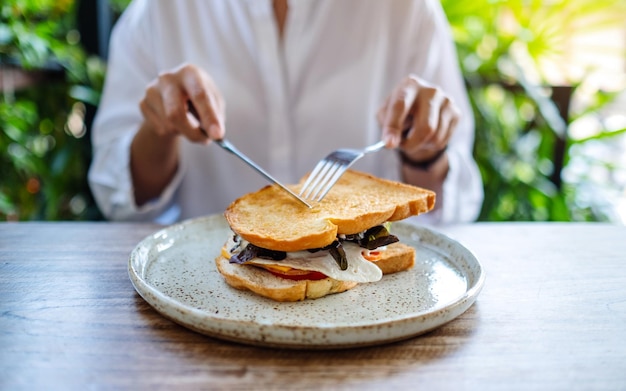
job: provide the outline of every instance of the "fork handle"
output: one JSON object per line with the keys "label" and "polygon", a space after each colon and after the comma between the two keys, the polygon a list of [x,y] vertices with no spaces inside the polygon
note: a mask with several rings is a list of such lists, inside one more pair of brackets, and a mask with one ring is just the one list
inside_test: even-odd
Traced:
{"label": "fork handle", "polygon": [[[383,140],[380,141],[365,148],[364,148],[363,152],[366,153],[374,152],[378,151],[382,149],[386,146],[386,144]],[[411,125],[410,125],[404,129],[401,134],[401,136],[402,140],[407,139],[406,138],[408,134],[411,129]]]}
{"label": "fork handle", "polygon": [[365,153],[375,152],[380,150],[386,146],[385,142],[381,140],[381,141],[378,142],[365,148],[363,151]]}

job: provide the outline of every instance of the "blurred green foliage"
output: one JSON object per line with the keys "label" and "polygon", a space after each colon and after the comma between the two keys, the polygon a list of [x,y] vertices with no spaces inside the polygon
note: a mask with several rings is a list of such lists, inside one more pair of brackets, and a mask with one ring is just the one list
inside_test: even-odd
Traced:
{"label": "blurred green foliage", "polygon": [[[441,0],[451,25],[459,54],[459,59],[467,82],[476,121],[475,157],[479,165],[485,185],[485,199],[479,220],[566,221],[604,220],[608,218],[590,207],[578,205],[575,201],[576,184],[563,182],[562,170],[569,163],[571,147],[587,140],[572,140],[568,133],[569,125],[580,117],[598,112],[615,98],[618,93],[599,90],[589,93],[585,105],[574,110],[568,104],[576,97],[588,74],[573,80],[567,80],[564,86],[554,86],[541,71],[541,65],[548,61],[563,61],[570,34],[592,33],[614,28],[623,28],[626,17],[626,2],[618,0],[593,0],[515,1],[492,0],[471,1]],[[602,129],[594,138],[614,137],[624,134],[625,129],[614,130]],[[624,57],[623,48],[611,48],[617,56]]]}
{"label": "blurred green foliage", "polygon": [[[540,70],[542,61],[559,58],[571,31],[596,31],[622,25],[626,14],[626,2],[619,0],[554,0],[549,2],[533,0],[483,0],[471,1],[441,0],[452,27],[461,65],[468,85],[477,127],[475,153],[485,184],[485,200],[479,220],[602,220],[606,217],[590,208],[575,204],[576,187],[561,180],[561,170],[568,165],[571,149],[578,145],[624,134],[626,130],[604,130],[584,139],[572,140],[568,135],[568,125],[579,118],[596,112],[613,100],[615,94],[598,90],[575,112],[558,106],[557,102],[568,102],[585,83],[585,75],[560,87],[550,86],[550,81],[539,72],[529,74],[528,69]],[[11,91],[4,87],[0,101],[0,220],[76,220],[101,218],[88,189],[86,176],[91,153],[84,121],[86,108],[97,105],[106,67],[99,59],[87,55],[81,44],[80,34],[76,30],[76,0],[5,0],[0,5],[0,70],[19,69],[43,77],[43,81],[28,88]],[[109,0],[113,12],[121,12],[130,0]]]}
{"label": "blurred green foliage", "polygon": [[[104,75],[105,65],[96,58],[87,56],[80,44],[80,35],[75,28],[76,3],[72,0],[7,0],[0,5],[0,69],[3,89],[0,104],[0,220],[71,220],[96,219],[101,218],[87,186],[86,178],[91,152],[84,121],[87,105],[97,105]],[[19,73],[34,81],[25,86],[14,88]]]}

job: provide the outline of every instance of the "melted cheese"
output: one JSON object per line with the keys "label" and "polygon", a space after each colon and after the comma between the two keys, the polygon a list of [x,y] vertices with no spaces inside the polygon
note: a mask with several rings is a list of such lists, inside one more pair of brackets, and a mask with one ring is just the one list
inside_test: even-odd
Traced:
{"label": "melted cheese", "polygon": [[[341,270],[338,264],[328,251],[321,251],[314,253],[306,251],[288,252],[286,259],[279,261],[270,260],[258,258],[255,258],[245,263],[255,265],[266,265],[278,268],[285,271],[289,268],[301,270],[316,271],[337,280],[343,281],[366,282],[372,282],[379,281],[382,277],[382,270],[372,262],[365,259],[362,255],[362,248],[354,243],[344,242],[342,245],[345,252],[349,267],[345,270]],[[231,238],[226,245],[227,251],[235,246]],[[247,242],[243,241],[240,248],[245,248]]]}

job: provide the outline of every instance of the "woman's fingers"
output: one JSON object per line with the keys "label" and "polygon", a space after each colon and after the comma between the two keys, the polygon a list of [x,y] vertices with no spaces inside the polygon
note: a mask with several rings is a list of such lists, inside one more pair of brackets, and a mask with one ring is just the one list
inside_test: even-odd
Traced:
{"label": "woman's fingers", "polygon": [[221,139],[224,135],[224,115],[223,100],[217,88],[208,74],[202,72],[199,68],[192,66],[186,66],[181,69],[181,82],[188,99],[193,105],[198,116],[201,126],[211,139]]}
{"label": "woman's fingers", "polygon": [[[383,129],[383,138],[391,148],[399,146],[408,156],[417,160],[426,159],[435,154],[446,147],[452,135],[460,116],[459,112],[450,97],[442,90],[423,81],[415,76],[410,76],[401,82],[389,96],[377,114],[377,118]],[[403,131],[410,125],[409,131],[403,135]]]}
{"label": "woman's fingers", "polygon": [[207,138],[201,131],[198,123],[191,120],[188,115],[188,106],[185,98],[186,94],[180,82],[178,75],[174,74],[167,74],[159,77],[160,91],[162,96],[164,121],[169,130],[173,133],[177,133],[183,135],[190,140],[196,142],[204,142]]}
{"label": "woman's fingers", "polygon": [[413,105],[419,92],[419,86],[412,78],[407,78],[395,89],[386,101],[384,109],[379,112],[382,117],[383,139],[385,140],[388,147],[398,147],[402,141],[402,133],[405,128],[406,121],[411,113]]}
{"label": "woman's fingers", "polygon": [[[193,65],[185,64],[175,69],[163,73],[147,87],[144,97],[140,103],[140,108],[145,120],[149,122],[153,130],[158,134],[182,135],[192,141],[208,143],[210,139],[218,139],[224,137],[224,103],[220,93],[210,77],[204,71]],[[197,118],[190,114],[190,103],[195,108],[194,113]]]}
{"label": "woman's fingers", "polygon": [[144,119],[152,124],[154,131],[161,135],[167,133],[166,129],[162,125],[162,102],[160,93],[156,87],[156,83],[152,82],[147,88],[144,97],[140,102],[139,107]]}
{"label": "woman's fingers", "polygon": [[432,149],[433,140],[437,138],[441,120],[441,109],[445,96],[441,90],[435,87],[429,86],[424,86],[420,89],[420,93],[413,104],[412,110],[413,116],[413,122],[411,129],[406,138],[403,142],[402,147],[406,152],[415,151],[421,149]]}
{"label": "woman's fingers", "polygon": [[443,149],[448,143],[460,118],[460,113],[458,109],[450,99],[446,99],[441,106],[439,118],[440,118],[439,125],[434,142],[438,150]]}

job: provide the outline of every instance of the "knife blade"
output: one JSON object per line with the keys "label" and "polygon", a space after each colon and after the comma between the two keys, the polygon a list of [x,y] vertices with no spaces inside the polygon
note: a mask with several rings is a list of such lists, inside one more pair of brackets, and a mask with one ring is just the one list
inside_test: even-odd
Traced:
{"label": "knife blade", "polygon": [[277,185],[296,199],[305,205],[309,208],[313,207],[291,190],[282,184],[271,175],[240,151],[231,143],[225,139],[221,139],[219,140],[211,140],[222,148],[236,156],[267,179]]}
{"label": "knife blade", "polygon": [[[280,182],[239,150],[230,142],[225,138],[223,139],[212,139],[212,141],[226,151],[236,156],[268,180],[278,186],[289,194],[294,198],[312,210],[312,206],[299,196]],[[199,116],[193,104],[189,100],[188,105],[190,113],[195,116],[199,122]],[[206,130],[201,127],[200,130],[208,137]]]}

